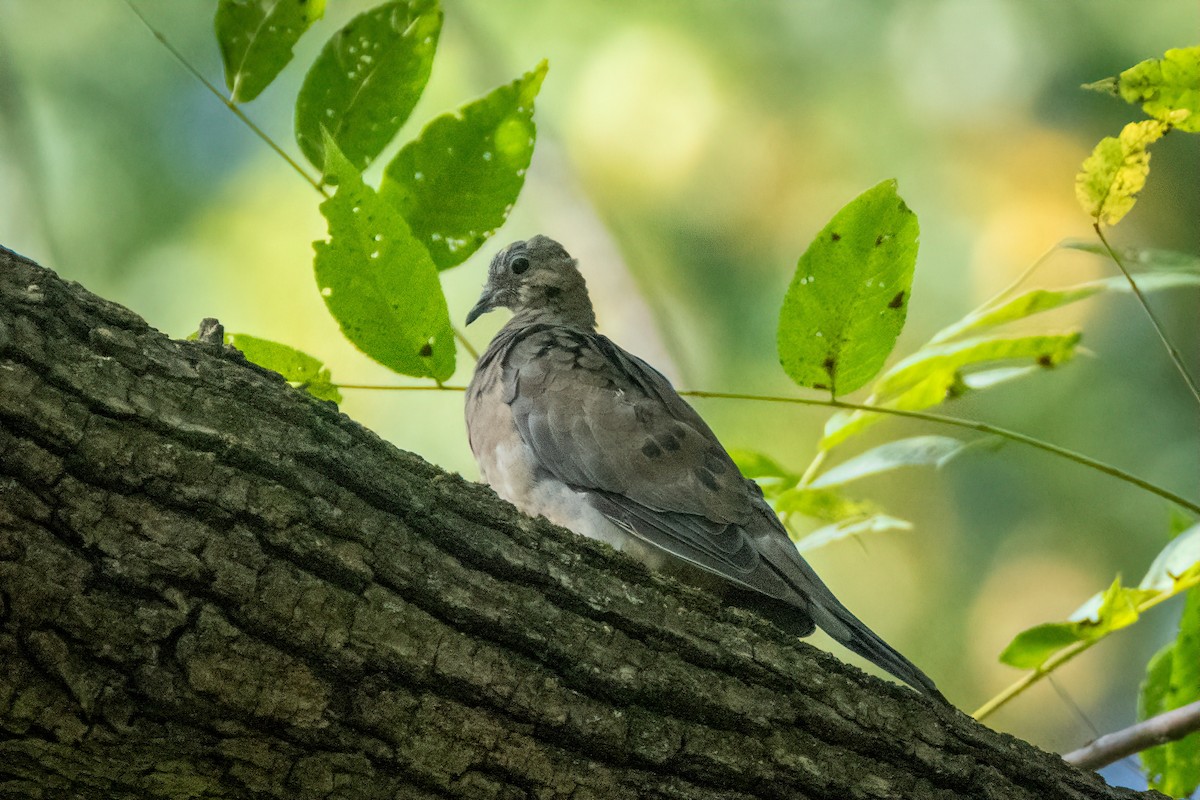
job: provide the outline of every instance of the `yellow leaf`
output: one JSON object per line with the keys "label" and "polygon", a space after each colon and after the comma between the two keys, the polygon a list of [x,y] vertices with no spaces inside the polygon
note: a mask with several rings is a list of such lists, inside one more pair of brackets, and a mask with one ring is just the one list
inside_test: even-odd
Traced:
{"label": "yellow leaf", "polygon": [[1111,226],[1120,221],[1132,208],[1149,172],[1150,154],[1146,147],[1163,136],[1170,127],[1168,123],[1158,120],[1145,120],[1127,124],[1118,137],[1106,137],[1099,142],[1091,155],[1083,162],[1082,171],[1076,176],[1076,195],[1085,212],[1099,222]]}

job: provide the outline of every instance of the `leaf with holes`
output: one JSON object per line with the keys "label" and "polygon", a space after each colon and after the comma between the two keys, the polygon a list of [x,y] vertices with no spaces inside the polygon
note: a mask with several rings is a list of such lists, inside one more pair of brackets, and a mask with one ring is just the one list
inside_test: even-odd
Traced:
{"label": "leaf with holes", "polygon": [[314,166],[325,167],[322,128],[330,134],[345,157],[361,171],[385,148],[411,113],[428,80],[442,25],[442,12],[436,0],[412,0],[408,2],[390,2],[357,16],[330,39],[308,72],[298,96],[295,115],[296,139],[303,153]]}
{"label": "leaf with holes", "polygon": [[1075,190],[1077,198],[1084,211],[1099,223],[1115,225],[1132,209],[1149,173],[1150,154],[1147,148],[1169,129],[1168,124],[1158,120],[1146,120],[1126,125],[1118,137],[1106,137],[1098,143],[1092,153],[1083,163],[1081,172],[1076,176]]}
{"label": "leaf with holes", "polygon": [[919,229],[917,218],[898,195],[896,180],[884,181],[861,195],[839,211],[802,255],[785,298],[778,326],[778,351],[784,371],[800,386],[828,390],[834,396],[851,392],[865,384],[879,371],[895,344],[905,320],[916,257]]}
{"label": "leaf with holes", "polygon": [[533,153],[536,129],[533,120],[534,102],[548,67],[544,60],[532,71],[449,114],[442,115],[430,122],[416,139],[404,145],[385,170],[379,193],[402,212],[416,237],[424,243],[440,270],[455,266],[471,255],[506,219],[521,189]]}
{"label": "leaf with holes", "polygon": [[220,0],[215,17],[215,29],[222,58],[226,83],[234,102],[248,102],[260,94],[292,59],[295,44],[311,25],[324,15],[325,0]]}
{"label": "leaf with holes", "polygon": [[236,333],[226,333],[224,339],[225,343],[237,347],[249,361],[279,373],[289,382],[298,384],[310,394],[319,399],[340,403],[342,397],[336,386],[332,385],[330,372],[319,359],[287,345],[246,334]]}
{"label": "leaf with holes", "polygon": [[1084,88],[1114,94],[1131,104],[1140,104],[1147,115],[1189,132],[1200,132],[1200,46],[1167,50],[1163,59],[1148,59],[1124,71],[1116,78],[1111,78],[1085,85]]}
{"label": "leaf with holes", "polygon": [[446,380],[455,370],[455,345],[446,303],[436,269],[426,249],[415,238],[398,212],[363,182],[360,172],[341,154],[333,140],[327,136],[324,149],[329,157],[325,172],[337,180],[337,192],[319,206],[329,226],[329,240],[314,242],[316,279],[329,310],[349,340],[365,354],[400,374]]}

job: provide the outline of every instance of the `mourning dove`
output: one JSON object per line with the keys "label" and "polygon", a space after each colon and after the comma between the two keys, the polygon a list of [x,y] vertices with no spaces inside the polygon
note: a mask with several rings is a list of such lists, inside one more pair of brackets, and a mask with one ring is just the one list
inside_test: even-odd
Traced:
{"label": "mourning dove", "polygon": [[574,261],[558,242],[541,235],[506,246],[492,260],[483,294],[467,316],[467,324],[496,307],[507,307],[514,312],[479,360],[466,394],[465,414],[470,444],[484,479],[501,496],[523,511],[611,545],[657,568],[673,557],[701,568],[789,613],[788,629],[807,636],[817,624],[833,638],[921,692],[945,701],[928,677],[863,624],[840,603],[800,555],[754,481],[744,478],[713,432],[658,371],[595,331],[596,321],[584,280]]}

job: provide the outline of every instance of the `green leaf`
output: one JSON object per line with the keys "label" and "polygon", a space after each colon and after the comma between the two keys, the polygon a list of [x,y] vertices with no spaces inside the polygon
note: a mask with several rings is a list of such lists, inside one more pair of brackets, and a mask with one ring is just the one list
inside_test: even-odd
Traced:
{"label": "green leaf", "polygon": [[310,394],[319,399],[341,403],[342,397],[336,386],[332,385],[330,372],[319,359],[287,345],[246,334],[226,333],[224,339],[225,343],[234,346],[244,354],[247,359],[261,366],[279,373],[289,382],[298,384]]}
{"label": "green leaf", "polygon": [[346,158],[361,171],[383,150],[408,118],[427,83],[442,24],[442,12],[436,0],[385,3],[354,18],[327,43],[306,76],[297,100],[295,120],[297,142],[307,159],[320,169],[326,165],[322,128],[328,131]]}
{"label": "green leaf", "polygon": [[[895,365],[876,382],[869,404],[880,407],[914,411],[929,408],[973,390],[972,377],[963,375],[962,370],[982,364],[1030,359],[1040,368],[1050,368],[1072,358],[1081,335],[1075,332],[1066,334],[999,338],[976,338],[948,344],[928,345]],[[827,450],[881,421],[884,415],[861,411],[835,413],[827,422],[820,448]],[[1017,376],[1019,372],[997,375],[993,372],[977,385],[986,386]]]}
{"label": "green leaf", "polygon": [[869,517],[838,522],[824,526],[801,538],[796,544],[796,549],[803,554],[837,541],[854,536],[898,530],[912,530],[912,524],[904,520],[881,514],[876,514]]}
{"label": "green leaf", "polygon": [[[1146,678],[1141,687],[1139,702],[1139,721],[1200,701],[1200,589],[1193,589],[1187,593],[1177,638],[1159,651],[1149,663]],[[1181,739],[1143,751],[1140,756],[1150,787],[1173,797],[1189,797],[1200,785],[1200,732],[1195,732]]]}
{"label": "green leaf", "polygon": [[1150,154],[1147,148],[1170,128],[1168,124],[1158,120],[1145,120],[1127,124],[1118,137],[1106,137],[1099,142],[1090,156],[1083,162],[1082,170],[1076,177],[1076,196],[1085,212],[1099,223],[1115,225],[1132,209],[1138,194],[1144,186],[1149,170]]}
{"label": "green leaf", "polygon": [[789,489],[779,494],[775,499],[775,507],[778,513],[799,514],[829,522],[836,522],[848,519],[859,518],[877,513],[877,507],[868,501],[850,499],[834,489],[813,489],[805,487]]}
{"label": "green leaf", "polygon": [[1200,569],[1200,523],[1196,523],[1173,538],[1158,554],[1139,585],[1143,590],[1170,591],[1180,582],[1194,576]]}
{"label": "green leaf", "polygon": [[1045,623],[1019,633],[1000,655],[1001,662],[1023,669],[1041,669],[1048,659],[1063,649],[1078,642],[1098,640],[1112,632],[1133,624],[1139,618],[1138,605],[1157,592],[1122,587],[1118,577],[1107,590],[1092,597],[1073,613],[1067,622]]}
{"label": "green leaf", "polygon": [[865,477],[879,474],[903,467],[918,466],[931,466],[939,468],[960,452],[966,446],[961,441],[950,437],[929,435],[908,438],[886,443],[839,464],[808,484],[810,488],[816,489],[843,484]]}
{"label": "green leaf", "polygon": [[1081,632],[1081,626],[1076,623],[1047,623],[1035,626],[1018,634],[1000,655],[999,660],[1003,663],[1022,669],[1036,669],[1057,652],[1086,638]]}
{"label": "green leaf", "polygon": [[1116,83],[1117,92],[1128,103],[1141,105],[1146,115],[1189,132],[1200,132],[1200,46],[1167,50],[1163,59],[1151,59],[1140,63],[1121,73]]}
{"label": "green leaf", "polygon": [[798,385],[830,391],[834,396],[850,392],[866,384],[880,369],[894,346],[905,320],[917,252],[918,219],[899,197],[895,180],[887,180],[870,189],[841,209],[801,256],[783,304],[778,329],[778,349],[783,369]]}
{"label": "green leaf", "polygon": [[[1129,281],[1121,275],[1057,290],[1035,289],[1016,296],[996,306],[975,311],[939,332],[931,339],[931,343],[940,343],[968,332],[999,325],[1026,318],[1035,314],[1054,309],[1088,298],[1103,292],[1131,292]],[[1144,293],[1164,289],[1200,286],[1200,274],[1190,274],[1186,272],[1149,272],[1136,275],[1135,282]]]}
{"label": "green leaf", "polygon": [[797,485],[801,476],[785,468],[769,457],[760,453],[744,450],[731,450],[730,454],[743,476],[756,481],[768,499],[774,498],[787,489]]}
{"label": "green leaf", "polygon": [[324,15],[325,0],[220,0],[215,17],[215,28],[223,62],[226,83],[234,102],[248,102],[260,94],[292,59],[294,45],[313,23]]}
{"label": "green leaf", "polygon": [[446,303],[433,262],[425,248],[414,238],[400,214],[366,185],[353,165],[342,155],[333,140],[327,137],[324,150],[329,157],[325,172],[336,179],[337,193],[319,206],[329,226],[329,240],[314,242],[316,279],[329,310],[349,340],[365,354],[401,374],[445,380],[455,371],[455,345]]}
{"label": "green leaf", "polygon": [[401,211],[416,237],[426,246],[440,270],[455,266],[471,255],[506,219],[521,190],[533,152],[536,129],[533,121],[534,101],[548,68],[545,60],[522,77],[460,108],[457,114],[444,114],[430,122],[416,139],[404,145],[385,170],[379,193]]}

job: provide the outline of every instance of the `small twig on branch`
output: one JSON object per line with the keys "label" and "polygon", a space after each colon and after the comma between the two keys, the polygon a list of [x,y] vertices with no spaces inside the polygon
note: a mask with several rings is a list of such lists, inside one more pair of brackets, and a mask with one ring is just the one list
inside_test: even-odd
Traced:
{"label": "small twig on branch", "polygon": [[1162,744],[1178,740],[1200,729],[1200,700],[1154,717],[1125,729],[1104,735],[1086,746],[1063,756],[1065,761],[1082,768],[1095,770],[1128,756]]}

